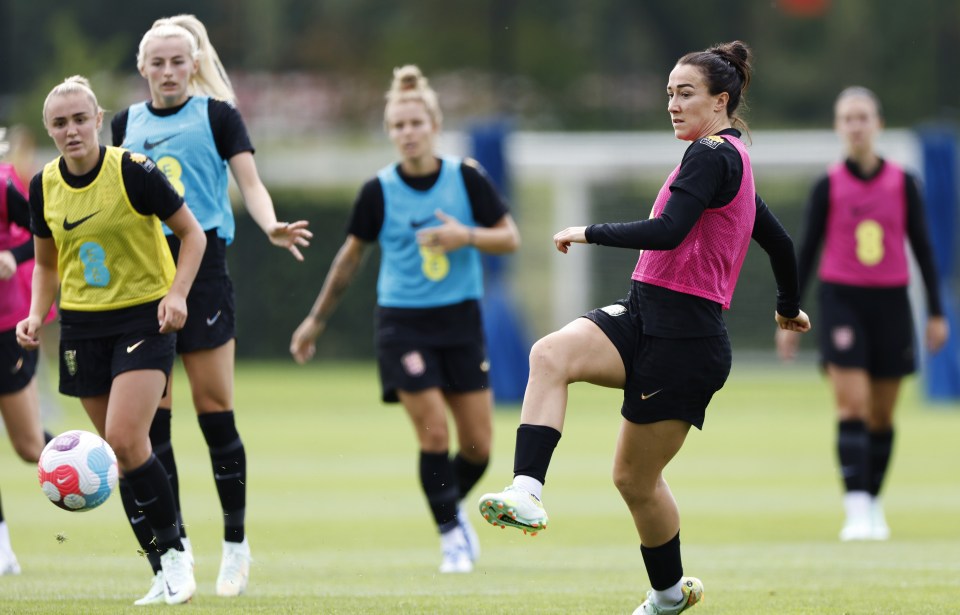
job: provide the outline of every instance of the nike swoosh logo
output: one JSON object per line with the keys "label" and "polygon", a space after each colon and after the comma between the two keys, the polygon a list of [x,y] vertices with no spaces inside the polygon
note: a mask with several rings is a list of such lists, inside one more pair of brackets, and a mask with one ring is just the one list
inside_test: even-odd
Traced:
{"label": "nike swoosh logo", "polygon": [[69,479],[65,478],[58,478],[57,481],[58,484],[62,484],[64,483]]}
{"label": "nike swoosh logo", "polygon": [[63,224],[63,229],[66,231],[72,230],[99,213],[100,213],[99,209],[98,211],[81,218],[72,222],[67,219],[65,215],[64,219]]}
{"label": "nike swoosh logo", "polygon": [[664,389],[660,389],[649,394],[645,393],[641,393],[641,400],[646,400],[656,395],[662,391]]}
{"label": "nike swoosh logo", "polygon": [[415,220],[411,220],[409,225],[413,228],[419,228],[424,226],[428,224],[436,218],[430,217],[419,221]]}
{"label": "nike swoosh logo", "polygon": [[132,345],[128,345],[126,350],[128,354],[133,352],[135,350],[147,340],[144,339]]}
{"label": "nike swoosh logo", "polygon": [[171,136],[151,142],[148,138],[144,140],[143,144],[143,148],[148,151],[175,137],[176,135],[171,135]]}
{"label": "nike swoosh logo", "polygon": [[138,517],[131,517],[129,520],[132,526],[140,523],[144,521],[145,519],[145,515],[142,515]]}
{"label": "nike swoosh logo", "polygon": [[220,309],[213,317],[209,317],[206,319],[206,323],[208,326],[212,326],[219,318],[221,314],[221,313]]}

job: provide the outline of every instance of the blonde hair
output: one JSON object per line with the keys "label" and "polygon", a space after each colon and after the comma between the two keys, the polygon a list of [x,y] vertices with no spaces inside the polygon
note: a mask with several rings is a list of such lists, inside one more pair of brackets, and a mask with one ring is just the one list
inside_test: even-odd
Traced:
{"label": "blonde hair", "polygon": [[155,39],[178,37],[183,39],[188,43],[191,59],[198,63],[198,70],[190,77],[190,92],[211,96],[235,104],[236,96],[234,89],[202,22],[190,13],[157,19],[140,41],[137,57],[137,67],[142,70],[146,63],[145,51],[147,44]]}
{"label": "blonde hair", "polygon": [[[436,126],[440,127],[442,120],[442,115],[436,93],[429,85],[427,80],[423,75],[418,66],[414,65],[405,65],[394,69],[390,90],[386,94],[386,107],[401,102],[416,101],[422,103]],[[384,121],[387,122],[385,109]]]}
{"label": "blonde hair", "polygon": [[46,127],[47,123],[46,113],[49,103],[53,97],[65,96],[69,94],[80,93],[85,95],[93,105],[96,115],[103,111],[99,105],[96,96],[91,87],[88,79],[80,75],[74,75],[67,78],[51,90],[44,101],[43,108],[43,122]]}

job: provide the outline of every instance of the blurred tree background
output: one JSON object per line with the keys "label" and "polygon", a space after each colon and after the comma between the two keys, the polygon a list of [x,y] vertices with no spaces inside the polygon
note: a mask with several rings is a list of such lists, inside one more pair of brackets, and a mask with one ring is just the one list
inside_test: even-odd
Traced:
{"label": "blurred tree background", "polygon": [[65,75],[80,72],[96,78],[95,85],[113,95],[113,79],[136,77],[134,59],[138,40],[156,17],[191,11],[207,24],[211,37],[231,75],[304,74],[320,80],[337,101],[322,126],[300,126],[298,132],[334,127],[340,131],[379,125],[380,104],[392,66],[416,62],[451,94],[443,99],[451,118],[508,112],[523,129],[597,130],[662,129],[664,125],[664,82],[672,63],[683,53],[739,37],[756,51],[756,81],[750,97],[753,123],[765,127],[822,127],[830,121],[829,101],[845,86],[856,82],[876,90],[884,102],[890,126],[911,125],[921,119],[955,114],[960,98],[960,80],[955,79],[960,38],[960,1],[942,0],[879,3],[874,0],[646,0],[532,0],[413,0],[395,3],[381,0],[173,0],[157,5],[111,0],[50,4],[25,0],[2,0],[0,47],[6,60],[0,76],[0,121],[38,122],[36,100]]}
{"label": "blurred tree background", "polygon": [[[319,143],[387,143],[382,132],[383,96],[395,66],[418,63],[439,93],[447,130],[466,130],[477,118],[508,117],[511,129],[527,131],[667,131],[665,80],[678,56],[735,38],[746,41],[755,51],[755,72],[747,119],[754,130],[830,128],[833,99],[842,88],[856,83],[876,90],[884,104],[888,127],[954,122],[960,108],[957,51],[960,47],[960,1],[920,0],[881,3],[874,0],[409,0],[169,0],[159,5],[116,0],[58,3],[0,0],[0,124],[27,124],[46,148],[39,110],[48,90],[70,74],[88,75],[107,113],[149,96],[135,65],[136,45],[156,18],[186,12],[196,14],[205,24],[238,92],[238,104],[258,147],[262,170],[278,152]],[[238,295],[241,356],[284,356],[291,331],[314,298],[334,252],[343,240],[343,229],[357,184],[303,187],[267,183],[282,219],[309,218],[318,237],[302,266],[272,251],[248,217],[238,212],[238,243],[229,253]],[[539,309],[549,297],[543,267],[551,227],[549,187],[526,186],[514,193],[513,207],[525,236],[516,293],[538,328],[549,326]],[[372,316],[376,262],[370,262],[338,311],[318,352],[327,357],[370,357],[373,349]],[[738,345],[770,348],[773,281],[762,251],[753,249],[745,271],[752,283],[744,285],[727,320]],[[593,187],[591,222],[645,216],[659,183],[646,179]],[[597,250],[591,298],[598,304],[622,295],[636,254]],[[810,177],[799,176],[778,184],[760,176],[758,184],[789,230],[796,235]]]}

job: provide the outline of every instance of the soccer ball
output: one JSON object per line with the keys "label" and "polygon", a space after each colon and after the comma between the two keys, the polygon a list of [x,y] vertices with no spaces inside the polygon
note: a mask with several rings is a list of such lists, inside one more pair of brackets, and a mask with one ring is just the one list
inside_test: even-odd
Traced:
{"label": "soccer ball", "polygon": [[59,435],[47,444],[41,453],[38,465],[38,476],[43,493],[58,507],[71,511],[86,511],[97,507],[107,500],[118,482],[118,467],[115,453],[105,440],[93,433],[80,430],[72,430]]}

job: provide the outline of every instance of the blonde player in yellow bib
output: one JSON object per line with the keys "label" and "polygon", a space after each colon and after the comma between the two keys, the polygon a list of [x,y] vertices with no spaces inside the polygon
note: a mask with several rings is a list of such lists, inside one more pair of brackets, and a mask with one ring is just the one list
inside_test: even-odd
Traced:
{"label": "blonde player in yellow bib", "polygon": [[[38,347],[38,331],[59,290],[60,298],[60,393],[78,397],[97,430],[114,449],[122,475],[121,489],[131,490],[156,538],[165,578],[165,603],[176,604],[190,600],[196,589],[191,558],[180,541],[171,486],[165,470],[152,451],[148,430],[165,389],[174,358],[175,333],[187,318],[186,297],[197,272],[206,241],[202,228],[162,173],[148,157],[98,143],[103,114],[87,79],[74,75],[52,89],[43,106],[44,125],[61,154],[32,179],[30,186],[31,223],[35,238],[36,263],[29,316],[16,325],[17,342],[27,349]],[[162,231],[163,220],[183,242],[176,267]]]}

